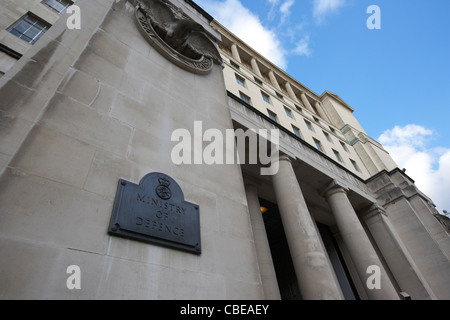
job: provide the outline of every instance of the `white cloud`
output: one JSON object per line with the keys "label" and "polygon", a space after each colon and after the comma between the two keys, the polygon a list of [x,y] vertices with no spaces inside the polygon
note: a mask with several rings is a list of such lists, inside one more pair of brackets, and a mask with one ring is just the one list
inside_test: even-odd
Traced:
{"label": "white cloud", "polygon": [[314,0],[313,7],[313,15],[316,20],[318,23],[322,23],[327,15],[331,13],[335,12],[340,8],[345,5],[345,0]]}
{"label": "white cloud", "polygon": [[429,144],[431,139],[437,134],[433,131],[418,125],[411,124],[403,127],[397,126],[390,130],[385,131],[378,139],[401,168],[406,168],[406,173],[415,181],[418,188],[433,200],[440,212],[444,210],[450,211],[450,149],[441,147],[430,147]]}
{"label": "white cloud", "polygon": [[[239,0],[209,1],[211,0],[196,0],[196,3],[204,9],[210,14],[219,22],[259,53],[276,65],[283,69],[287,68],[286,50],[283,47],[275,32],[264,26],[258,17],[242,5]],[[270,1],[274,3],[275,1]]]}
{"label": "white cloud", "polygon": [[295,0],[286,0],[280,7],[280,12],[283,14],[289,14],[292,6],[294,4]]}
{"label": "white cloud", "polygon": [[284,24],[290,15],[292,9],[290,8],[294,5],[295,1],[296,0],[285,0],[281,5],[279,9],[281,15],[280,19],[280,23],[283,24]]}
{"label": "white cloud", "polygon": [[298,55],[309,56],[313,53],[312,52],[309,46],[310,37],[307,35],[300,40],[294,49],[293,52]]}

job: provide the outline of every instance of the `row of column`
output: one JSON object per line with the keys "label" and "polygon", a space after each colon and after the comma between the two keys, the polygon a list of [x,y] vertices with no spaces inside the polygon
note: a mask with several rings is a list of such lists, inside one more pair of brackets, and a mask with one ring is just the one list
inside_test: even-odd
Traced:
{"label": "row of column", "polygon": [[[315,113],[323,119],[329,121],[328,117],[324,111],[323,107],[320,102],[316,101],[314,108],[311,104],[305,93],[306,92],[301,91],[300,98],[302,103],[311,113]],[[294,102],[299,103],[300,102],[291,85],[287,80],[284,85],[289,96]],[[273,71],[271,69],[268,74],[271,83],[273,87],[279,91],[283,91],[282,90],[279,83]],[[261,73],[256,59],[252,57],[250,62],[253,72],[257,75],[262,78],[262,74]],[[237,45],[233,43],[231,46],[231,50],[232,56],[237,62],[242,63],[241,59],[239,54]]]}
{"label": "row of column", "polygon": [[[326,252],[322,244],[319,233],[308,209],[299,184],[295,175],[290,158],[286,156],[280,156],[278,173],[272,176],[272,180],[281,218],[298,282],[304,300],[338,300],[343,299],[343,295]],[[365,284],[371,273],[367,273],[370,266],[376,266],[381,270],[379,288],[367,290],[368,299],[380,299],[385,300],[400,299],[365,231],[358,218],[347,196],[347,190],[333,181],[323,193],[329,203],[341,236],[354,264],[359,277]],[[279,291],[269,247],[260,210],[258,197],[255,187],[246,186],[247,195],[257,249],[265,295],[266,299],[279,299]]]}

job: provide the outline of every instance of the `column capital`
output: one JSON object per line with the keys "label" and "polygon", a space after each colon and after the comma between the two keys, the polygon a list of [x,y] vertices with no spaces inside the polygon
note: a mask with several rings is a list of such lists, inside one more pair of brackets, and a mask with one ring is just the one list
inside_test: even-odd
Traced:
{"label": "column capital", "polygon": [[376,216],[383,215],[387,217],[387,215],[386,211],[383,207],[376,203],[375,203],[367,207],[367,208],[362,215],[363,219],[366,220]]}
{"label": "column capital", "polygon": [[279,157],[279,161],[287,161],[291,163],[292,165],[292,161],[291,157],[288,157],[290,156],[284,154],[280,154]]}
{"label": "column capital", "polygon": [[321,195],[326,196],[324,197],[328,198],[334,194],[338,193],[342,193],[346,195],[347,195],[348,189],[340,184],[335,180],[334,180],[326,187],[321,193]]}
{"label": "column capital", "polygon": [[285,154],[285,153],[280,152],[277,158],[278,159],[273,159],[273,162],[279,162],[284,161],[288,162],[292,165],[294,164],[295,158],[294,159],[290,156]]}

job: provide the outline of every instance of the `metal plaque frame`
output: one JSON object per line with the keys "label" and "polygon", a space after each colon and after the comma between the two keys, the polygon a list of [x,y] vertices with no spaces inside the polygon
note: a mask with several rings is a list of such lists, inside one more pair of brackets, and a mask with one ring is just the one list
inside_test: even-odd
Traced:
{"label": "metal plaque frame", "polygon": [[109,234],[174,248],[201,255],[200,211],[198,205],[185,201],[183,193],[177,182],[169,176],[162,173],[157,172],[148,174],[143,178],[138,185],[123,179],[119,180],[118,186],[108,232]]}

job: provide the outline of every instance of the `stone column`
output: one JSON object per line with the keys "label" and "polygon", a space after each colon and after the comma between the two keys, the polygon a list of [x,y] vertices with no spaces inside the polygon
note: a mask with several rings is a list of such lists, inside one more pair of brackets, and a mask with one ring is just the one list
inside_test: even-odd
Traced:
{"label": "stone column", "polygon": [[252,58],[251,61],[251,65],[254,73],[258,76],[262,78],[262,75],[260,71],[259,67],[255,58]]}
{"label": "stone column", "polygon": [[277,201],[289,248],[294,267],[303,299],[310,300],[343,299],[343,294],[338,284],[327,254],[322,245],[317,229],[308,209],[293,169],[290,159],[284,155],[279,158],[279,170],[272,178]]}
{"label": "stone column", "polygon": [[286,90],[289,96],[294,102],[298,102],[298,99],[293,90],[292,87],[289,82],[285,82],[287,83],[285,84]]}
{"label": "stone column", "polygon": [[316,102],[315,105],[316,109],[319,114],[320,117],[326,121],[330,122],[322,107],[322,105],[318,102]]}
{"label": "stone column", "polygon": [[363,218],[370,232],[387,263],[402,291],[406,292],[411,296],[413,300],[428,300],[436,298],[428,287],[425,281],[422,281],[423,277],[393,228],[390,223],[384,209],[377,205],[373,205],[366,212]]}
{"label": "stone column", "polygon": [[237,46],[234,42],[231,46],[232,57],[238,62],[241,63],[241,61]]}
{"label": "stone column", "polygon": [[305,93],[303,91],[301,94],[301,99],[304,105],[310,112],[315,113],[308,99],[307,98]]}
{"label": "stone column", "polygon": [[269,78],[271,82],[272,85],[279,91],[281,91],[281,89],[277,80],[273,71],[270,70],[269,73]]}
{"label": "stone column", "polygon": [[281,298],[272,257],[266,231],[262,214],[260,209],[260,205],[256,186],[253,184],[246,184],[245,187],[249,211],[256,250],[260,271],[264,294],[265,299],[272,300],[280,300]]}
{"label": "stone column", "polygon": [[[361,280],[366,286],[366,291],[370,300],[398,300],[399,296],[389,278],[380,260],[356,214],[347,196],[347,190],[333,181],[325,191],[325,195],[333,213],[338,229],[354,263],[358,274]],[[369,289],[367,285],[369,278],[375,272],[368,269],[371,266],[377,266],[381,272],[380,279],[380,288]]]}

